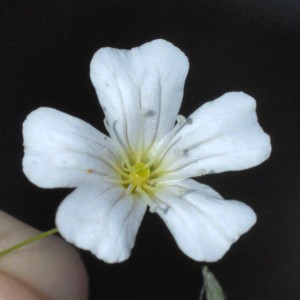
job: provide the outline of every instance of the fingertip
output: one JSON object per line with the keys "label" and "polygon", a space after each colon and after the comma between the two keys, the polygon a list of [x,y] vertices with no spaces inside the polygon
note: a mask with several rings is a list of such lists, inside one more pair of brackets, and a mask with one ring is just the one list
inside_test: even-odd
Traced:
{"label": "fingertip", "polygon": [[[16,286],[16,292],[19,290],[25,293],[26,289],[34,295],[36,292],[38,299],[43,299],[42,294],[46,299],[73,300],[83,300],[88,299],[88,277],[83,263],[77,251],[63,240],[56,236],[52,236],[35,242],[0,258],[0,269],[2,276],[2,282],[0,279],[0,289],[2,289],[2,285],[7,288],[2,291],[8,293],[12,292],[11,286]],[[2,211],[0,211],[0,249],[5,249],[41,232],[18,220]],[[3,297],[3,299],[19,299],[12,297]],[[31,300],[36,298],[27,298]]]}

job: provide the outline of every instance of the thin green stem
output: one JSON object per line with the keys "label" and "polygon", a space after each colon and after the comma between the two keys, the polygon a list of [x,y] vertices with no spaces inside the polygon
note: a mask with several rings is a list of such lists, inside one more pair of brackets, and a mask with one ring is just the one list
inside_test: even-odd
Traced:
{"label": "thin green stem", "polygon": [[9,248],[2,251],[0,251],[0,257],[4,256],[12,252],[29,244],[35,241],[45,238],[58,232],[58,228],[54,228],[50,230],[37,235],[27,239]]}

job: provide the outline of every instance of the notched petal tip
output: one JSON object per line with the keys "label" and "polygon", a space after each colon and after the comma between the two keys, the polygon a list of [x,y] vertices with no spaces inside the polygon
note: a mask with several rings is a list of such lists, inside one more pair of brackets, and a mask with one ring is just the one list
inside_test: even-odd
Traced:
{"label": "notched petal tip", "polygon": [[[214,253],[209,254],[206,259],[201,260],[195,259],[197,261],[216,262],[223,258],[228,251],[233,247],[235,243],[255,225],[257,220],[257,217],[253,209],[244,203],[234,200],[222,200],[240,206],[240,211],[235,213],[235,218],[241,218],[235,225],[233,229],[227,228],[231,231],[227,237],[227,245],[223,245],[223,248],[220,247],[219,250]],[[229,219],[225,222],[231,222]],[[226,208],[224,212],[226,215]],[[194,259],[193,257],[190,258]],[[229,209],[228,212],[229,214]]]}
{"label": "notched petal tip", "polygon": [[174,138],[175,142],[173,148],[182,149],[186,150],[188,154],[179,159],[170,151],[165,157],[171,171],[176,170],[176,172],[186,178],[199,176],[211,173],[216,173],[241,170],[257,166],[268,158],[271,152],[271,145],[269,135],[265,133],[258,122],[256,111],[256,102],[254,98],[242,92],[229,92],[215,100],[204,104],[199,108],[186,120],[192,120],[186,123]]}
{"label": "notched petal tip", "polygon": [[130,196],[126,196],[123,189],[117,186],[106,184],[99,182],[99,184],[81,186],[68,196],[61,204],[58,209],[56,217],[56,225],[63,237],[68,241],[74,244],[79,248],[91,251],[96,257],[108,263],[115,263],[124,261],[129,258],[132,249],[134,245],[139,226],[146,210],[146,205],[141,201],[136,201]]}
{"label": "notched petal tip", "polygon": [[[90,76],[102,107],[109,124],[113,124],[117,121],[116,130],[122,141],[130,149],[136,149],[141,138],[137,124],[141,124],[145,129],[142,136],[145,149],[163,137],[172,129],[182,101],[185,79],[187,75],[189,64],[188,59],[182,51],[169,42],[162,40],[155,40],[129,50],[124,50],[105,47],[97,51],[92,59],[90,67]],[[140,112],[144,110],[153,112],[141,120]]]}
{"label": "notched petal tip", "polygon": [[230,248],[234,242],[236,242],[242,234],[246,233],[256,222],[256,215],[252,209],[247,205],[241,202],[234,200],[225,200],[217,193],[209,187],[191,180],[187,180],[178,184],[179,186],[183,185],[186,189],[189,187],[192,192],[182,195],[174,196],[178,187],[174,186],[167,188],[161,196],[161,200],[170,208],[166,211],[157,211],[173,235],[178,246],[189,257],[197,261],[213,262],[221,259]]}
{"label": "notched petal tip", "polygon": [[[103,160],[104,152],[107,142],[103,134],[84,121],[72,116],[54,109],[45,107],[42,107],[35,110],[28,115],[23,124],[23,133],[24,155],[22,164],[24,173],[29,180],[36,185],[43,188],[68,187],[75,187],[84,182],[92,180],[99,174],[106,174],[111,170]],[[87,173],[89,169],[97,170],[99,172]]]}

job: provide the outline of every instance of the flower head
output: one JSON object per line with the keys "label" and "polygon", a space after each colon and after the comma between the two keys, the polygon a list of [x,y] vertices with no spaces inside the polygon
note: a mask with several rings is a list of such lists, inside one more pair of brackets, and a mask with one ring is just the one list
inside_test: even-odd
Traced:
{"label": "flower head", "polygon": [[245,169],[258,165],[269,157],[271,149],[269,136],[263,132],[257,121],[255,100],[242,92],[231,92],[203,105],[186,119],[178,113],[182,101],[184,84],[189,65],[187,57],[177,48],[165,40],[156,40],[130,50],[121,50],[110,48],[101,48],[94,56],[91,63],[91,78],[105,115],[104,124],[110,136],[103,134],[85,122],[51,108],[40,108],[32,112],[25,121],[23,129],[25,153],[23,161],[24,172],[31,182],[43,188],[67,187],[76,188],[59,206],[56,218],[57,227],[65,239],[81,248],[89,250],[99,258],[109,262],[119,262],[127,259],[134,244],[137,232],[147,207],[161,217],[173,235],[180,249],[191,258],[201,261],[215,261],[221,258],[233,243],[255,223],[257,217],[250,207],[238,201],[224,199],[212,189],[189,178],[212,173]]}

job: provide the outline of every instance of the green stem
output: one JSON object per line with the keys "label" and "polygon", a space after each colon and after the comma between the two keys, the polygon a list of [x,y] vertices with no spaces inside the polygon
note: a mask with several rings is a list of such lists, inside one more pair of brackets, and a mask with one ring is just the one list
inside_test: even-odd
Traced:
{"label": "green stem", "polygon": [[4,256],[18,249],[35,241],[45,238],[58,232],[58,228],[54,228],[50,230],[37,235],[27,239],[9,248],[2,251],[0,251],[0,257]]}

